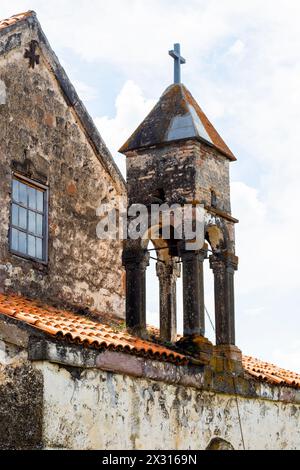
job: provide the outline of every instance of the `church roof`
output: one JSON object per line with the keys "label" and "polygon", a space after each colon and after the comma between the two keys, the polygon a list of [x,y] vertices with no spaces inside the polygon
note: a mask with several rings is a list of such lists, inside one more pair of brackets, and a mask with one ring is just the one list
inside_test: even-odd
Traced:
{"label": "church roof", "polygon": [[35,13],[32,11],[28,11],[26,12],[14,15],[8,19],[0,20],[0,30],[5,28],[25,19],[30,16],[34,15]]}
{"label": "church roof", "polygon": [[106,320],[110,320],[109,324],[92,319],[92,318],[69,311],[63,310],[46,305],[41,302],[28,299],[14,295],[6,295],[0,294],[0,314],[4,314],[27,323],[35,328],[61,340],[66,340],[71,343],[79,344],[96,349],[106,349],[125,352],[158,360],[180,364],[184,364],[188,363],[188,359],[183,355],[163,346],[133,336],[127,333],[124,329],[122,331],[120,319],[110,317],[105,315]]}
{"label": "church roof", "polygon": [[282,385],[286,385],[293,386],[300,389],[300,374],[281,368],[273,364],[268,363],[252,357],[248,356],[243,356],[243,365],[245,369],[249,373],[256,378],[273,384]]}
{"label": "church roof", "polygon": [[[99,314],[99,321],[95,319],[69,311],[58,309],[36,300],[30,300],[26,298],[10,294],[0,294],[0,314],[13,318],[53,337],[60,341],[66,341],[94,349],[107,349],[149,358],[154,360],[182,364],[186,364],[190,361],[189,357],[162,345],[151,341],[146,341],[127,333],[122,326],[122,320],[112,316]],[[300,374],[285,370],[274,365],[248,356],[243,356],[243,366],[246,372],[254,379],[275,385],[287,386],[300,389]]]}
{"label": "church roof", "polygon": [[126,192],[126,183],[121,173],[110,152],[106,146],[98,130],[84,105],[80,99],[75,89],[51,47],[43,31],[34,11],[28,11],[23,13],[17,14],[7,19],[0,20],[0,39],[4,35],[9,33],[17,27],[25,27],[28,25],[31,29],[36,31],[40,50],[45,56],[48,64],[55,78],[68,105],[72,107],[79,121],[99,160],[113,180],[122,192]]}
{"label": "church roof", "polygon": [[196,139],[218,149],[221,153],[229,159],[234,161],[236,158],[223,140],[191,94],[183,84],[173,84],[166,89],[156,105],[119,151],[125,153],[131,150],[157,145],[179,140],[190,139]]}

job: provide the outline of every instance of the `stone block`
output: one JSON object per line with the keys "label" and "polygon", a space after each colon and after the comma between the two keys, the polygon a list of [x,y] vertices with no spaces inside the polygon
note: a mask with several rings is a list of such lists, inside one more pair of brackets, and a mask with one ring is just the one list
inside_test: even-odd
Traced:
{"label": "stone block", "polygon": [[210,363],[213,352],[213,346],[211,342],[206,338],[202,336],[187,336],[180,339],[176,344],[177,346],[182,352],[195,358],[197,363],[206,365]]}

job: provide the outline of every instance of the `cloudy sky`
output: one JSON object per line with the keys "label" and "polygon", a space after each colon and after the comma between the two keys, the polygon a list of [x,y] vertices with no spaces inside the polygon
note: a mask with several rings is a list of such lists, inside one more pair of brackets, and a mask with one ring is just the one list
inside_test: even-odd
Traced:
{"label": "cloudy sky", "polygon": [[[237,230],[237,253],[240,258],[240,267],[236,279],[236,304],[237,344],[244,352],[300,372],[300,279],[299,274],[300,256],[297,243],[300,227],[298,208],[300,197],[300,30],[299,26],[300,4],[297,0],[136,0],[26,0],[0,0],[0,14],[2,18],[30,9],[35,10],[50,42],[98,126],[116,161],[124,174],[125,162],[116,151],[140,122],[172,80],[173,65],[168,53],[174,42],[180,42],[187,62],[183,69],[183,80],[239,160],[231,165],[232,189],[232,213],[241,220]],[[206,304],[213,317],[212,276],[207,268],[207,281]],[[157,319],[155,295],[147,303],[150,321]],[[149,275],[148,283],[151,287],[155,280]]]}

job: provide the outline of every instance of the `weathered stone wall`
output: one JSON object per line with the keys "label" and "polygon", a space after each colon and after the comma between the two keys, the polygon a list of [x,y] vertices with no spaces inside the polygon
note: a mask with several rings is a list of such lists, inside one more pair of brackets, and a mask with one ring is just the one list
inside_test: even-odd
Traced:
{"label": "weathered stone wall", "polygon": [[128,152],[127,157],[127,169],[128,193],[130,201],[139,203],[151,201],[158,189],[163,189],[167,202],[190,202],[196,200],[210,207],[211,201],[211,190],[215,191],[217,198],[217,208],[230,213],[230,194],[229,161],[216,150],[196,141],[188,140],[158,147]]}
{"label": "weathered stone wall", "polygon": [[230,161],[216,150],[206,145],[199,143],[196,147],[196,177],[197,199],[204,202],[207,205],[211,205],[211,193],[212,189],[216,193],[217,203],[217,208],[226,212],[231,213],[230,196],[230,178],[229,169]]}
{"label": "weathered stone wall", "polygon": [[0,331],[0,449],[40,449],[43,445],[42,441],[43,437],[42,431],[43,419],[43,373],[32,366],[31,362],[27,361],[27,353],[24,349],[1,340],[1,328]]}
{"label": "weathered stone wall", "polygon": [[[164,202],[171,204],[177,203],[181,204],[195,202],[203,204],[208,210],[206,217],[206,234],[213,249],[218,246],[233,252],[235,251],[235,235],[234,222],[225,216],[231,214],[229,160],[212,147],[194,140],[187,140],[150,148],[130,151],[127,154],[127,175],[129,204],[137,203],[146,204]],[[211,211],[212,201],[212,191],[216,196],[215,206],[216,212]],[[211,225],[219,229],[210,229]]]}
{"label": "weathered stone wall", "polygon": [[[118,185],[101,163],[85,133],[73,108],[66,100],[49,66],[49,61],[39,47],[36,52],[40,57],[40,64],[30,69],[28,59],[24,59],[24,52],[33,38],[39,40],[35,25],[30,28],[24,24],[9,32],[1,32],[0,51],[0,199],[0,289],[20,293],[67,306],[82,306],[123,316],[124,308],[124,290],[122,285],[121,242],[100,241],[96,235],[96,227],[99,220],[96,215],[96,209],[101,202],[112,203],[120,196],[124,197],[123,184]],[[15,256],[9,253],[8,236],[10,216],[11,182],[13,170],[49,185],[49,261],[47,266]]]}
{"label": "weathered stone wall", "polygon": [[153,202],[153,198],[158,196],[160,190],[163,190],[166,202],[171,203],[195,200],[195,142],[189,141],[187,142],[179,142],[161,147],[129,152],[126,162],[127,166],[128,195],[129,203],[149,203]]}
{"label": "weathered stone wall", "polygon": [[[101,371],[96,369],[82,370],[76,368],[71,371],[48,362],[40,362],[35,365],[44,375],[44,414],[43,418],[44,444],[45,448],[93,449],[205,449],[214,437],[224,439],[236,449],[243,449],[236,399],[234,396],[197,390],[190,387],[177,386],[154,381]],[[243,398],[239,396],[238,401],[241,423],[246,449],[300,449],[300,405],[259,399]]]}

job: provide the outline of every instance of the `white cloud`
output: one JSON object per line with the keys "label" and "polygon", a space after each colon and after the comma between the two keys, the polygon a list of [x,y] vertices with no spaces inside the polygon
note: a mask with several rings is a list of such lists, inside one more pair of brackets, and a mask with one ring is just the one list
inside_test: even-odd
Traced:
{"label": "white cloud", "polygon": [[245,309],[245,314],[248,316],[253,317],[257,317],[261,316],[264,311],[264,308],[262,307],[255,307],[253,308],[249,308]]}
{"label": "white cloud", "polygon": [[244,56],[245,49],[245,45],[244,42],[239,39],[232,44],[226,53],[226,56],[231,56],[241,58]]}
{"label": "white cloud", "polygon": [[[241,293],[252,293],[259,289],[271,287],[279,289],[278,294],[284,290],[300,288],[300,279],[298,275],[298,268],[293,259],[288,257],[287,244],[289,233],[293,233],[293,228],[300,231],[300,222],[286,217],[284,205],[279,205],[276,200],[269,200],[267,191],[259,198],[257,189],[249,187],[245,183],[235,182],[232,185],[232,198],[233,212],[241,221],[236,227],[237,237],[237,252],[240,258],[239,283]],[[278,199],[285,189],[278,188]],[[275,210],[277,215],[274,220]],[[281,224],[285,221],[285,227]]]}
{"label": "white cloud", "polygon": [[294,347],[290,347],[289,345],[286,345],[284,350],[282,349],[275,349],[272,354],[274,362],[280,366],[284,368],[284,367],[296,372],[300,373],[300,343],[294,345]]}
{"label": "white cloud", "polygon": [[115,106],[115,118],[109,118],[106,116],[95,118],[96,124],[102,136],[118,163],[122,172],[125,176],[126,172],[125,167],[125,158],[119,154],[117,155],[118,150],[127,139],[146,116],[154,105],[156,101],[144,98],[140,88],[132,81],[128,80],[124,85],[116,99]]}
{"label": "white cloud", "polygon": [[259,200],[258,191],[257,189],[249,186],[242,182],[233,182],[231,185],[231,191],[233,211],[238,217],[243,217],[245,213],[247,216],[244,223],[248,229],[255,226],[260,222],[260,223],[265,219],[266,213],[266,208],[262,201]]}
{"label": "white cloud", "polygon": [[96,89],[81,81],[77,80],[73,80],[73,84],[81,100],[82,100],[86,102],[90,102],[96,99],[98,95],[97,91]]}
{"label": "white cloud", "polygon": [[[298,21],[300,6],[297,0],[286,2],[282,0],[267,0],[263,3],[259,0],[223,0],[164,0],[113,0],[107,1],[91,0],[85,3],[81,0],[50,0],[10,0],[10,2],[0,0],[1,14],[5,16],[26,9],[35,9],[46,32],[54,46],[68,48],[87,60],[107,64],[112,64],[129,77],[133,77],[140,85],[141,81],[152,87],[171,77],[170,62],[167,52],[174,42],[182,42],[183,52],[189,59],[185,68],[185,76],[192,80],[198,63],[202,75],[206,75],[207,55],[218,49],[226,39],[236,35],[235,53],[241,53],[241,43],[248,43],[247,38],[255,49],[255,58],[260,60],[266,49],[273,41],[275,32],[288,20],[289,26],[284,35],[280,29],[281,43],[272,45],[273,61],[290,57],[289,38],[298,39]],[[264,43],[258,45],[256,41],[260,41],[263,35]]]}

